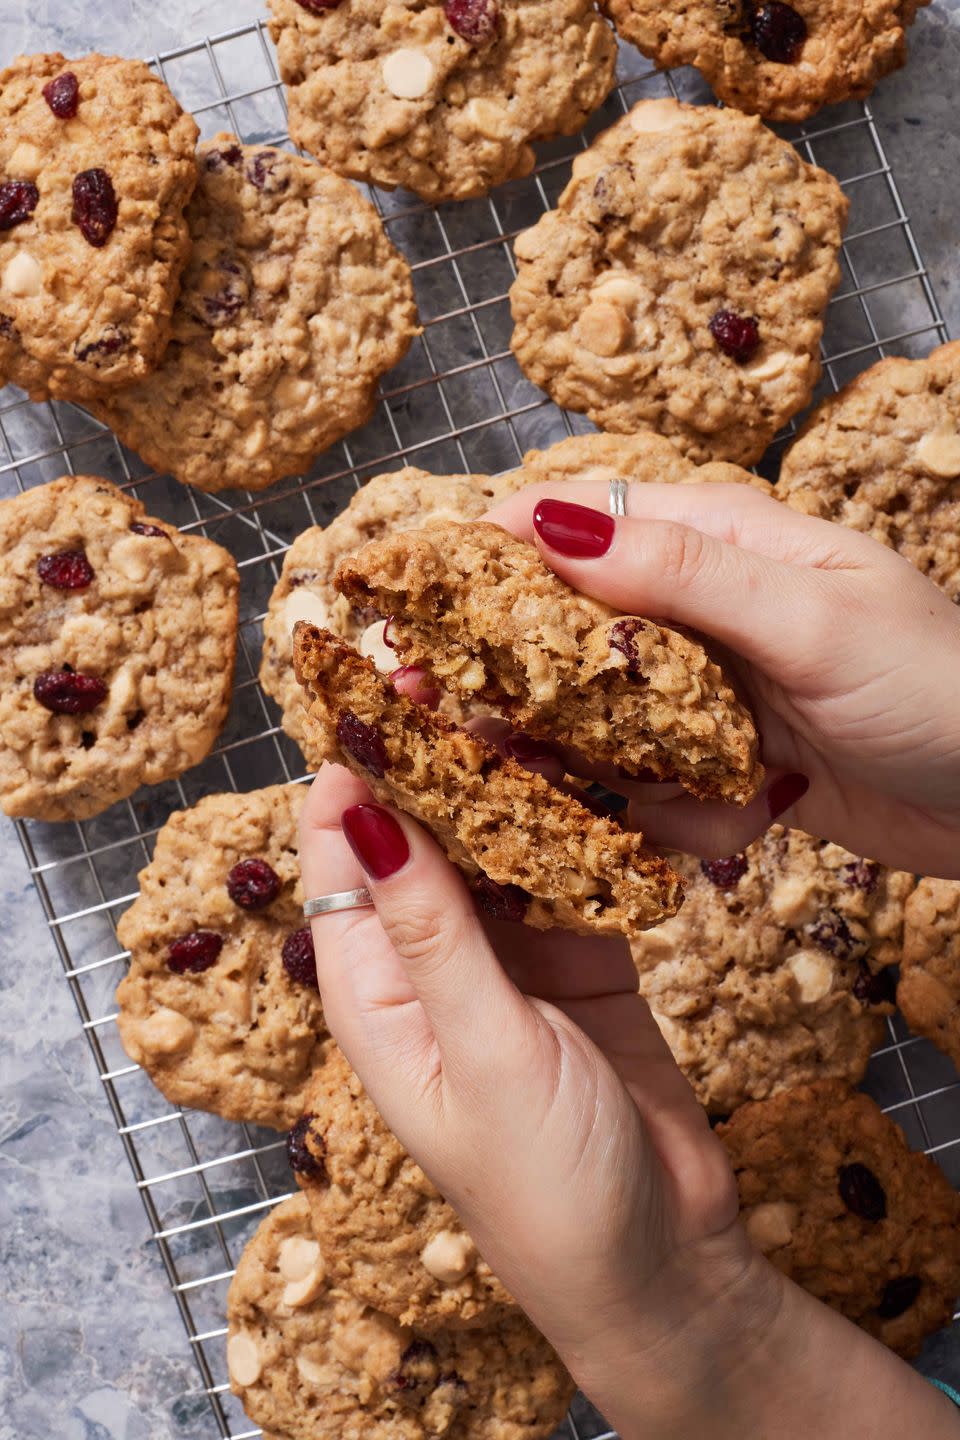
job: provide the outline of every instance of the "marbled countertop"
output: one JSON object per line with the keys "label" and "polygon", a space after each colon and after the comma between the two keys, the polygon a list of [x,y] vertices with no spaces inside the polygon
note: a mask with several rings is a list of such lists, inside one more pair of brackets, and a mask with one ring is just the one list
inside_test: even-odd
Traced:
{"label": "marbled countertop", "polygon": [[[4,1038],[0,1110],[0,1440],[158,1440],[215,1435],[181,1322],[140,1200],[12,826],[0,819],[0,912],[4,929],[0,973]],[[956,177],[960,170],[960,132],[956,112],[956,77],[960,70],[960,0],[938,0],[914,25],[909,67],[883,83],[871,101],[877,123],[951,334],[960,335],[960,259],[956,242]],[[68,55],[95,49],[137,55],[149,54],[246,23],[262,14],[261,0],[167,0],[167,4],[73,5],[66,0],[0,0],[0,62],[22,51],[62,49]],[[925,1366],[960,1382],[960,1347],[943,1335],[925,1352]]]}

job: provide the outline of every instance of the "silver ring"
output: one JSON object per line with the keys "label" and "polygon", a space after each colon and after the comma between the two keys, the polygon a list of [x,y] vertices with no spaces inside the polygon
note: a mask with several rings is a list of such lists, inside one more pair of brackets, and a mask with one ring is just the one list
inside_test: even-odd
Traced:
{"label": "silver ring", "polygon": [[338,911],[369,907],[373,905],[372,896],[366,886],[346,891],[333,893],[307,900],[304,904],[303,911],[305,918],[309,918]]}
{"label": "silver ring", "polygon": [[614,478],[609,481],[609,509],[612,516],[625,518],[628,489],[626,481],[621,478]]}

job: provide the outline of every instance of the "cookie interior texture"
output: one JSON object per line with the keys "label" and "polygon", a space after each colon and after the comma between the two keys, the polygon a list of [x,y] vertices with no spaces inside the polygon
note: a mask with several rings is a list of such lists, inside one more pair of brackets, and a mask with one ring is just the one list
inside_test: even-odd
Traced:
{"label": "cookie interior texture", "polygon": [[[536,161],[531,141],[576,133],[613,88],[617,50],[615,36],[591,0],[485,0],[465,6],[420,5],[384,6],[381,0],[344,0],[315,14],[295,0],[271,0],[271,34],[277,46],[281,76],[288,89],[290,133],[296,142],[339,173],[389,189],[400,185],[433,202],[479,196],[504,180],[528,174]],[[451,21],[458,9],[463,18],[458,26]]]}
{"label": "cookie interior texture", "polygon": [[584,933],[633,935],[676,911],[682,899],[681,882],[665,861],[645,850],[641,837],[586,809],[580,802],[509,759],[503,760],[492,746],[401,695],[377,674],[373,665],[330,634],[302,622],[294,630],[294,661],[297,675],[306,692],[305,728],[322,757],[344,764],[365,781],[378,799],[394,804],[423,822],[470,881],[480,902],[493,913],[544,929],[556,925]]}
{"label": "cookie interior texture", "polygon": [[739,110],[779,121],[802,121],[825,104],[867,96],[879,79],[902,65],[906,58],[906,31],[924,0],[875,0],[867,5],[858,0],[792,0],[789,5],[768,6],[741,0],[603,0],[620,34],[664,68],[693,64],[700,70],[721,100]]}
{"label": "cookie interior texture", "polygon": [[[18,57],[0,76],[0,176],[33,186],[33,205],[0,232],[0,383],[15,382],[37,400],[51,396],[82,401],[142,378],[156,366],[170,335],[171,313],[190,244],[184,209],[195,186],[197,126],[158,77],[142,61],[91,54],[72,61],[54,53]],[[57,116],[43,91],[66,75],[75,77],[74,117]]]}
{"label": "cookie interior texture", "polygon": [[574,591],[545,566],[535,547],[489,523],[434,522],[425,530],[384,537],[339,566],[334,583],[355,609],[371,608],[390,621],[390,639],[400,661],[425,667],[464,700],[476,699],[496,707],[523,731],[575,746],[592,760],[621,764],[635,773],[650,769],[662,778],[677,779],[696,796],[748,804],[764,779],[754,724],[716,665],[693,638],[638,617],[625,616]]}
{"label": "cookie interior texture", "polygon": [[575,1389],[556,1354],[519,1311],[502,1315],[490,1329],[413,1330],[362,1304],[331,1283],[311,1230],[307,1200],[298,1195],[283,1202],[264,1219],[242,1255],[227,1298],[227,1359],[231,1385],[251,1419],[268,1433],[289,1440],[348,1437],[352,1440],[478,1440],[543,1440],[561,1423]]}
{"label": "cookie interior texture", "polygon": [[0,537],[6,562],[0,577],[0,800],[7,815],[47,820],[86,819],[138,789],[178,775],[208,754],[225,720],[230,702],[236,641],[239,576],[234,558],[220,545],[147,516],[141,502],[97,476],[65,476],[0,502]]}
{"label": "cookie interior texture", "polygon": [[889,967],[902,957],[905,906],[916,882],[912,875],[887,869],[799,831],[775,825],[738,855],[705,861],[670,852],[667,857],[685,880],[685,904],[680,914],[632,942],[640,990],[700,1102],[712,1113],[726,1114],[747,1101],[763,1099],[782,1090],[824,1077],[859,1082],[884,1031],[884,1017],[894,1011],[894,979]]}
{"label": "cookie interior texture", "polygon": [[186,213],[193,247],[173,317],[172,336],[159,368],[143,382],[92,403],[93,412],[154,467],[208,492],[234,488],[256,491],[307,468],[321,451],[369,419],[375,407],[377,379],[404,356],[418,330],[410,267],[390,241],[373,206],[352,185],[312,161],[277,148],[241,145],[234,135],[223,133],[198,148],[199,185]]}
{"label": "cookie interior texture", "polygon": [[717,1127],[737,1177],[743,1220],[752,1239],[782,1272],[905,1357],[915,1356],[925,1336],[949,1322],[960,1287],[960,1198],[932,1158],[909,1150],[901,1130],[869,1097],[836,1081],[823,1081],[740,1107],[729,1121]]}
{"label": "cookie interior texture", "polygon": [[513,1308],[511,1299],[479,1254],[451,1208],[387,1126],[340,1050],[332,1046],[304,1094],[303,1143],[313,1163],[296,1177],[309,1202],[313,1228],[332,1282],[343,1286],[351,1296],[406,1324],[423,1328],[488,1325],[503,1307]]}
{"label": "cookie interior texture", "polygon": [[518,274],[509,294],[515,329],[510,344],[523,371],[561,406],[586,413],[601,429],[627,433],[647,428],[661,432],[694,460],[726,460],[749,466],[759,458],[781,425],[810,402],[821,371],[819,348],[827,303],[840,278],[838,254],[849,205],[834,177],[802,161],[795,149],[752,116],[660,99],[641,102],[574,160],[572,177],[553,209],[515,240]]}
{"label": "cookie interior texture", "polygon": [[960,599],[960,341],[938,347],[922,360],[887,358],[857,376],[848,386],[818,405],[783,458],[777,491],[790,507],[856,529],[899,552],[933,581],[956,603]]}
{"label": "cookie interior texture", "polygon": [[274,786],[244,794],[216,794],[170,816],[158,835],[152,861],[139,875],[140,896],[118,921],[118,938],[131,952],[130,970],[117,989],[119,1035],[129,1056],[143,1066],[166,1099],[238,1121],[289,1129],[302,1112],[306,1087],[329,1042],[312,962],[312,945],[296,944],[290,965],[283,962],[288,940],[304,930],[297,832],[298,817],[306,792],[304,786]]}
{"label": "cookie interior texture", "polygon": [[929,1039],[960,1067],[960,882],[923,878],[906,905],[904,945],[897,991],[897,1004],[912,1031]]}

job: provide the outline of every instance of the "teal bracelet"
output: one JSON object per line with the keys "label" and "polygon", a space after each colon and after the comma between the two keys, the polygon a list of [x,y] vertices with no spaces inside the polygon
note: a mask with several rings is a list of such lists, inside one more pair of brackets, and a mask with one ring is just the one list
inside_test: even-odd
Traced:
{"label": "teal bracelet", "polygon": [[947,1383],[931,1377],[925,1377],[935,1386],[948,1396],[955,1405],[960,1409],[960,1394],[957,1390]]}

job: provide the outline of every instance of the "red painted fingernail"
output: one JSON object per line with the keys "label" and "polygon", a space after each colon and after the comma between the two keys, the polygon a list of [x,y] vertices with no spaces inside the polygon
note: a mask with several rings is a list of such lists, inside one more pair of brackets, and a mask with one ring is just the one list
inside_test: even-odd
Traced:
{"label": "red painted fingernail", "polygon": [[521,733],[508,736],[503,743],[503,749],[507,755],[524,765],[549,762],[562,763],[562,755],[558,747],[549,742],[540,740]]}
{"label": "red painted fingernail", "polygon": [[543,499],[534,507],[533,522],[537,533],[547,546],[566,557],[582,559],[598,558],[608,551],[615,533],[615,521],[610,515],[578,504],[550,499]]}
{"label": "red painted fingernail", "polygon": [[432,709],[436,709],[440,703],[441,691],[427,671],[421,667],[410,665],[404,665],[391,672],[388,677],[393,685],[411,700]]}
{"label": "red painted fingernail", "polygon": [[349,808],[341,815],[341,825],[346,838],[363,869],[376,880],[384,880],[400,869],[409,858],[409,846],[402,828],[390,812],[376,804],[359,804]]}
{"label": "red painted fingernail", "polygon": [[798,801],[809,789],[809,778],[799,773],[790,773],[780,777],[770,785],[766,796],[770,816],[772,820],[777,818]]}

